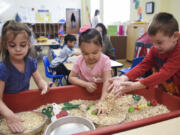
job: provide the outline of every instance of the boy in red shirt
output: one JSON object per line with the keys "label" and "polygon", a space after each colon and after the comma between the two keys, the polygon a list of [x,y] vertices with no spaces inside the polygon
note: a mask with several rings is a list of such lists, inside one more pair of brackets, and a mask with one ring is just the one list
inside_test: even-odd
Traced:
{"label": "boy in red shirt", "polygon": [[[117,96],[118,96],[124,93],[138,89],[141,89],[158,85],[168,92],[172,93],[172,94],[180,96],[180,46],[179,29],[177,21],[171,14],[162,12],[163,13],[158,13],[153,19],[148,29],[148,33],[150,37],[153,42],[153,45],[143,61],[126,74],[119,77],[114,78],[109,81],[113,84],[109,87],[109,90],[113,88],[114,86],[114,91],[116,95]],[[151,75],[145,78],[138,81],[134,82],[133,81],[142,75],[147,71],[151,69],[153,69],[154,73]]]}

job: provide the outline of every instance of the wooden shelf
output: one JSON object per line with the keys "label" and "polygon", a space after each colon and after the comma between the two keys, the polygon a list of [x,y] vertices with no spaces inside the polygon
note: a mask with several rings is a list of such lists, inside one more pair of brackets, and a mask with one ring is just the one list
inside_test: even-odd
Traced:
{"label": "wooden shelf", "polygon": [[114,48],[115,48],[115,55],[116,59],[125,59],[126,57],[126,44],[127,36],[111,36],[110,39]]}
{"label": "wooden shelf", "polygon": [[[41,37],[39,36],[44,36],[49,38],[54,39],[59,36],[58,35],[58,34],[60,26],[64,24],[61,23],[36,23],[32,25],[32,28],[36,38]],[[64,34],[65,32],[65,23],[64,25]]]}
{"label": "wooden shelf", "polygon": [[129,24],[127,28],[127,43],[126,54],[126,58],[128,61],[132,61],[135,55],[135,46],[136,40],[140,37],[146,32],[147,32],[148,27],[148,23],[131,23],[133,24]]}

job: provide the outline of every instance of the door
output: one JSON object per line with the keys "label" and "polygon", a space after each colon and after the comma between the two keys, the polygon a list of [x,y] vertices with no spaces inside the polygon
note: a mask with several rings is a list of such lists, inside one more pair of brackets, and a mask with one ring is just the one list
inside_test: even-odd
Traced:
{"label": "door", "polygon": [[66,11],[66,33],[69,34],[78,34],[79,32],[81,20],[80,13],[80,9],[75,9],[67,8]]}

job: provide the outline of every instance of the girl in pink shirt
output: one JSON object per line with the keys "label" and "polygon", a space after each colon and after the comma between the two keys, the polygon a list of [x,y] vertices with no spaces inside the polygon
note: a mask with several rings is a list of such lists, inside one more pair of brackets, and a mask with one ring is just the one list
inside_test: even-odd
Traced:
{"label": "girl in pink shirt", "polygon": [[[89,29],[81,34],[79,38],[79,45],[82,53],[83,54],[79,56],[73,66],[73,68],[69,76],[69,81],[73,84],[81,86],[85,88],[86,88],[87,91],[91,93],[95,91],[97,87],[95,83],[99,83],[103,82],[103,85],[101,98],[100,100],[104,99],[107,89],[109,85],[108,79],[112,78],[111,77],[111,66],[109,57],[103,54],[102,51],[102,39],[100,33],[95,29]],[[80,78],[78,77],[80,74]]]}

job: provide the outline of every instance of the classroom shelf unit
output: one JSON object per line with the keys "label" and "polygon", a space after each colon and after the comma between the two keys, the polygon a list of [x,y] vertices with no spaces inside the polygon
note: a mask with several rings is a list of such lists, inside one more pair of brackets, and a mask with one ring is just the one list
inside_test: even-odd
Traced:
{"label": "classroom shelf unit", "polygon": [[49,38],[52,39],[56,39],[54,38],[58,37],[59,30],[61,25],[64,26],[63,29],[64,27],[64,31],[65,33],[65,24],[59,23],[34,23],[36,24],[32,24],[32,28],[36,38],[41,37],[39,36],[44,36]]}
{"label": "classroom shelf unit", "polygon": [[115,48],[115,55],[116,59],[126,59],[126,50],[127,42],[126,44],[127,40],[127,36],[110,36],[110,39],[114,48]]}
{"label": "classroom shelf unit", "polygon": [[126,58],[128,61],[132,61],[135,55],[135,46],[136,40],[140,37],[146,32],[147,32],[148,27],[148,23],[132,23],[128,25],[127,30],[127,43],[126,54]]}

